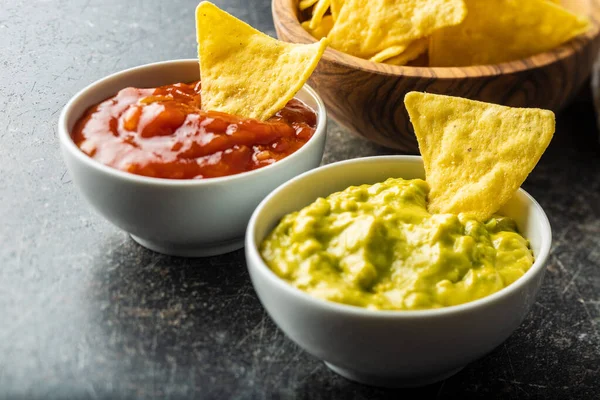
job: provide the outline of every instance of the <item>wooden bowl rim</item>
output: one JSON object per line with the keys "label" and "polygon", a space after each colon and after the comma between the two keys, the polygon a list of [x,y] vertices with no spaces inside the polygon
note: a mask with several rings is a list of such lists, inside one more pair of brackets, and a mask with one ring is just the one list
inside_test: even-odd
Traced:
{"label": "wooden bowl rim", "polygon": [[[420,77],[443,79],[472,78],[483,78],[515,73],[543,67],[566,59],[582,49],[599,36],[600,30],[600,25],[593,12],[587,17],[591,20],[592,27],[589,31],[554,49],[525,58],[502,63],[459,67],[427,67],[397,66],[374,62],[350,55],[329,47],[326,50],[322,58],[334,63],[363,71],[382,75]],[[297,4],[299,0],[272,0],[272,12],[275,25],[280,24],[287,27],[291,33],[302,39],[299,43],[314,43],[318,41],[302,27],[297,14]],[[591,0],[593,8],[600,9],[600,0]],[[279,15],[278,10],[282,10],[285,15]],[[292,21],[291,26],[287,21]]]}

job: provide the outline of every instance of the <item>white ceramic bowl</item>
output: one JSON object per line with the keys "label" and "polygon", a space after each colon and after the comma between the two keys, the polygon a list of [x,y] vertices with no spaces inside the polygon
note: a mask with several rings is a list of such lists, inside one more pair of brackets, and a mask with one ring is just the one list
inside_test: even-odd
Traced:
{"label": "white ceramic bowl", "polygon": [[58,124],[58,134],[65,162],[74,182],[93,208],[115,225],[130,233],[134,240],[146,247],[161,253],[182,256],[205,256],[225,253],[242,247],[245,229],[252,212],[262,199],[275,188],[295,176],[318,166],[322,158],[326,133],[326,111],[318,95],[309,86],[304,86],[296,96],[318,113],[316,133],[302,148],[284,159],[261,169],[226,177],[201,180],[175,180],[145,177],[124,172],[102,164],[84,154],[74,143],[70,134],[76,122],[86,109],[112,96],[125,87],[153,87],[180,82],[191,82],[199,79],[199,69],[197,59],[169,61],[146,65],[126,70],[109,76],[90,85],[74,96],[63,109]]}
{"label": "white ceramic bowl", "polygon": [[529,239],[536,261],[525,275],[508,287],[485,298],[461,305],[439,309],[416,311],[376,311],[330,302],[315,298],[293,287],[273,273],[261,259],[257,246],[285,214],[302,208],[315,200],[352,185],[376,183],[390,177],[423,178],[424,172],[421,158],[416,156],[386,156],[350,160],[325,166],[299,176],[276,189],[256,209],[249,223],[246,236],[246,258],[253,285],[262,303],[271,317],[287,336],[308,352],[325,361],[329,368],[349,379],[370,385],[390,387],[421,386],[446,378],[499,345],[518,327],[533,304],[543,278],[551,242],[551,229],[545,213],[536,201],[523,190],[519,190],[500,212],[515,219],[522,234]]}

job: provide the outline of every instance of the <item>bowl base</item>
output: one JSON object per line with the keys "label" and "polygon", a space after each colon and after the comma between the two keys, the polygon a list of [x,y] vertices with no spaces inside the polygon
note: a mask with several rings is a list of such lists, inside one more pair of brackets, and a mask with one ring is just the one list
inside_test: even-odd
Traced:
{"label": "bowl base", "polygon": [[334,372],[347,379],[366,385],[387,388],[406,388],[424,386],[446,379],[457,373],[464,368],[464,366],[448,371],[436,374],[416,377],[400,377],[373,375],[357,371],[345,369],[326,362],[325,361],[326,366]]}
{"label": "bowl base", "polygon": [[130,234],[131,238],[140,245],[146,248],[156,252],[172,256],[185,257],[206,257],[224,254],[240,249],[244,246],[244,237],[227,241],[217,242],[208,246],[182,246],[165,243],[154,242],[143,239],[132,234]]}

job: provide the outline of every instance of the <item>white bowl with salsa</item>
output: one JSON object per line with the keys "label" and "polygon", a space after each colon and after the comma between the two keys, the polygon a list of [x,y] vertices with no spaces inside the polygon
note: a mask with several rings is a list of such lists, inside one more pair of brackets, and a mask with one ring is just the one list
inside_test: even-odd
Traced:
{"label": "white bowl with salsa", "polygon": [[[333,293],[333,301],[326,300],[321,296],[324,292],[308,294],[296,281],[287,281],[274,272],[263,258],[261,245],[285,216],[313,204],[320,204],[327,208],[323,200],[315,201],[352,186],[384,182],[389,178],[424,179],[424,171],[421,156],[384,156],[349,160],[325,166],[303,174],[277,188],[257,207],[249,223],[246,235],[246,258],[253,285],[263,305],[271,317],[287,336],[308,352],[325,361],[329,368],[348,379],[371,385],[386,387],[404,387],[424,385],[447,378],[501,344],[521,323],[532,306],[543,278],[551,243],[551,229],[545,213],[536,201],[522,189],[497,213],[513,220],[520,234],[527,239],[534,258],[533,263],[519,278],[493,293],[462,304],[422,309],[378,309],[380,304],[356,306],[353,301]],[[315,267],[304,263],[304,270]],[[323,215],[331,216],[327,209]]]}
{"label": "white bowl with salsa", "polygon": [[179,256],[209,256],[242,248],[245,229],[252,211],[270,191],[295,176],[318,166],[321,162],[326,134],[326,111],[320,97],[306,84],[285,108],[265,123],[224,114],[200,110],[199,66],[196,59],[161,62],[137,67],[113,74],[90,85],[75,95],[63,109],[58,124],[58,134],[64,160],[75,184],[94,209],[111,222],[131,235],[134,240],[148,248],[162,253]]}

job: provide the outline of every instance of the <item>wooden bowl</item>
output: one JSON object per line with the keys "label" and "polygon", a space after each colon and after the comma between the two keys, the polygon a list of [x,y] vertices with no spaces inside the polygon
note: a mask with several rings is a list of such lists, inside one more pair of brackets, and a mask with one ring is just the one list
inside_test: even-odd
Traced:
{"label": "wooden bowl", "polygon": [[[520,60],[494,65],[442,68],[395,66],[377,63],[351,56],[330,48],[325,53],[309,82],[318,92],[326,104],[329,114],[342,126],[380,145],[411,153],[417,153],[418,149],[413,130],[403,103],[404,95],[410,91],[419,91],[456,96],[511,106],[524,107],[538,107],[558,111],[572,99],[589,76],[600,45],[600,0],[570,0],[562,2],[567,8],[588,16],[592,21],[592,29],[587,33],[553,50]],[[301,27],[297,0],[273,0],[272,7],[274,22],[278,37],[282,40],[297,43],[312,43],[316,40]]]}

